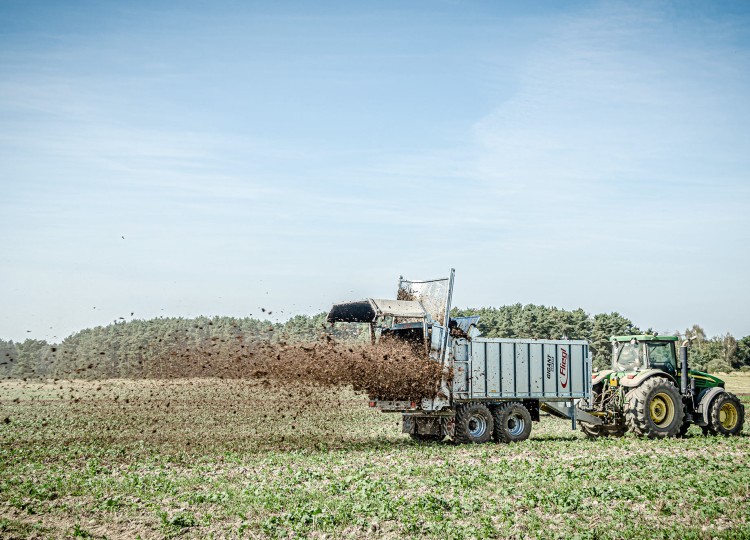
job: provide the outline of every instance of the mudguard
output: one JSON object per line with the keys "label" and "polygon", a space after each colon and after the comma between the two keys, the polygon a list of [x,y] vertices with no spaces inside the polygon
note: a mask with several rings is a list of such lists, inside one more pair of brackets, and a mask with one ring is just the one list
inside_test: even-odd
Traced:
{"label": "mudguard", "polygon": [[669,374],[662,370],[648,369],[638,373],[634,376],[631,374],[621,377],[619,381],[620,386],[631,388],[639,386],[647,380],[655,376],[665,377],[677,386],[677,381]]}
{"label": "mudguard", "polygon": [[720,394],[726,392],[725,388],[718,387],[714,387],[707,390],[702,396],[696,412],[696,416],[701,416],[705,425],[710,425],[710,420],[709,415],[711,402]]}
{"label": "mudguard", "polygon": [[614,370],[603,370],[594,374],[594,375],[591,382],[592,386],[597,384],[601,382],[611,374],[614,373]]}

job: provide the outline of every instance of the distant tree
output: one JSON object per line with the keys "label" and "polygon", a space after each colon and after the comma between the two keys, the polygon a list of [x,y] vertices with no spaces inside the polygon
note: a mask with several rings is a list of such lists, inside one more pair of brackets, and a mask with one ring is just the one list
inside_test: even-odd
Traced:
{"label": "distant tree", "polygon": [[0,378],[5,378],[10,377],[17,362],[18,354],[15,344],[11,341],[0,340]]}
{"label": "distant tree", "polygon": [[719,358],[724,365],[728,368],[724,371],[729,371],[734,363],[736,363],[735,357],[738,346],[738,342],[729,332],[720,337],[716,338],[720,345],[720,356]]}
{"label": "distant tree", "polygon": [[706,341],[706,336],[705,332],[702,327],[697,324],[693,324],[691,328],[686,329],[684,334],[686,339],[690,339],[694,344],[699,344]]}
{"label": "distant tree", "polygon": [[737,349],[735,353],[735,366],[737,367],[750,366],[750,336],[745,336],[737,342]]}
{"label": "distant tree", "polygon": [[49,344],[45,340],[27,339],[25,341],[16,345],[18,356],[16,363],[12,371],[12,375],[17,378],[38,377],[43,377],[47,375],[51,349]]}

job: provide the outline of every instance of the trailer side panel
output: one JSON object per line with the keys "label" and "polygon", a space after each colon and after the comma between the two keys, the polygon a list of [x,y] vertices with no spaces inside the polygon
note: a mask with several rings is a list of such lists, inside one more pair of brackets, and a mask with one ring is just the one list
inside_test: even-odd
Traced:
{"label": "trailer side panel", "polygon": [[454,362],[453,396],[456,401],[524,399],[535,399],[559,401],[588,397],[590,390],[591,367],[587,342],[575,340],[533,340],[476,338],[470,341],[461,338],[452,343]]}

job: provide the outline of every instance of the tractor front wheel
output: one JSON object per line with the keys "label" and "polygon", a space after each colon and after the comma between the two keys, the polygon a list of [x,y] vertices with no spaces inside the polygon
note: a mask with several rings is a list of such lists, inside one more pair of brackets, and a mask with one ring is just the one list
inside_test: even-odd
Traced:
{"label": "tractor front wheel", "polygon": [[625,414],[628,428],[637,435],[652,438],[665,438],[678,436],[682,426],[685,414],[684,407],[679,391],[671,381],[660,377],[655,377],[647,380],[642,384],[628,393]]}
{"label": "tractor front wheel", "polygon": [[457,406],[455,420],[455,441],[459,443],[473,443],[478,444],[488,442],[492,436],[494,424],[492,415],[488,407],[480,403],[468,403]]}
{"label": "tractor front wheel", "polygon": [[734,394],[727,392],[722,392],[713,401],[710,406],[709,421],[709,427],[710,431],[716,434],[726,436],[736,435],[742,432],[744,421],[744,406]]}

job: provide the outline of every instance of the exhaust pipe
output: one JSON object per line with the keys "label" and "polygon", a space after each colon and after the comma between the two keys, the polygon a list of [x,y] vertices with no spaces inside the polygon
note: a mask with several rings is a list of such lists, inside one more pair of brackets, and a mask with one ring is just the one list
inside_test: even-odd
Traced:
{"label": "exhaust pipe", "polygon": [[681,367],[680,388],[681,394],[684,395],[687,393],[688,387],[688,355],[687,351],[690,340],[685,340],[682,344],[680,348],[679,354]]}

